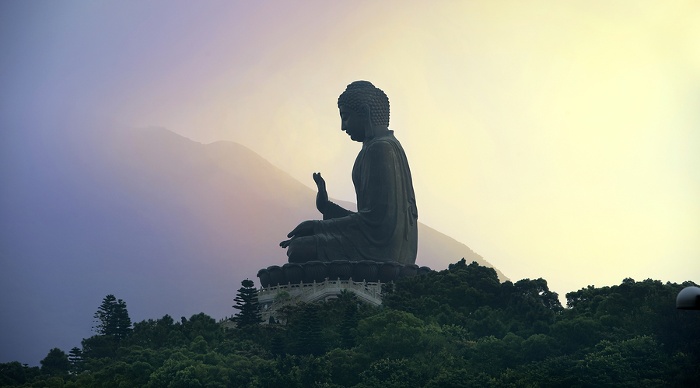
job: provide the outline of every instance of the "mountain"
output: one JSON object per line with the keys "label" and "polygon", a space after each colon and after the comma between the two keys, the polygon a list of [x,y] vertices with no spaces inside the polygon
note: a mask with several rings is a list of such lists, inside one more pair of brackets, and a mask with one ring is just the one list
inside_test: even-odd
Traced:
{"label": "mountain", "polygon": [[[314,206],[315,192],[247,148],[234,142],[197,143],[162,128],[137,130],[47,131],[38,136],[15,141],[0,170],[4,183],[0,192],[0,305],[4,318],[0,324],[0,362],[17,360],[35,365],[54,346],[67,351],[91,334],[92,317],[104,295],[111,294],[125,300],[133,321],[170,315],[176,318],[203,312],[219,319],[234,313],[232,299],[244,278],[256,279],[257,269],[286,262],[285,252],[277,245],[300,220],[319,218]],[[465,245],[421,224],[419,230],[418,264],[440,269],[462,258],[491,266]]]}

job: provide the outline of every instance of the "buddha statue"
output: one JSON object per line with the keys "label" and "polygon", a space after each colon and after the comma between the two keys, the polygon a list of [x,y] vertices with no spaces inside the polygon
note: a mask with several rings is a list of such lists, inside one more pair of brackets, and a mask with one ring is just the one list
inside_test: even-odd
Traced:
{"label": "buddha statue", "polygon": [[316,205],[324,219],[303,221],[286,236],[290,239],[281,242],[280,246],[287,249],[289,263],[304,263],[308,261],[367,260],[382,262],[392,261],[404,264],[415,264],[417,249],[417,210],[410,169],[404,150],[389,128],[389,100],[385,93],[367,81],[357,81],[350,84],[337,100],[341,121],[341,130],[350,136],[350,140],[362,143],[362,147],[355,161],[352,172],[352,178],[356,193],[357,213],[347,210],[329,200],[325,181],[320,173],[314,173],[313,178],[318,189]]}

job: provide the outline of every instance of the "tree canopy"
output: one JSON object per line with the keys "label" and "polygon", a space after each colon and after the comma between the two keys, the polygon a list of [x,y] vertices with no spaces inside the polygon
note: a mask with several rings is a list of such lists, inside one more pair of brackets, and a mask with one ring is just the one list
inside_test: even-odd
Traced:
{"label": "tree canopy", "polygon": [[[608,287],[589,287],[566,294],[567,306],[563,307],[543,278],[500,283],[492,269],[461,261],[440,272],[401,280],[386,287],[382,306],[376,308],[361,303],[347,292],[328,302],[287,306],[281,313],[283,324],[250,324],[228,329],[204,313],[176,320],[169,316],[137,322],[118,342],[108,330],[83,340],[82,348],[73,348],[68,356],[59,349],[52,349],[42,363],[42,368],[30,367],[16,362],[0,364],[0,386],[120,386],[303,387],[310,386],[343,387],[591,386],[696,386],[700,378],[700,313],[675,309],[675,295],[690,282],[681,284],[624,279],[621,284]],[[239,291],[249,290],[253,287],[247,281]],[[114,305],[110,297],[106,306]]]}
{"label": "tree canopy", "polygon": [[243,327],[260,324],[262,322],[260,308],[258,301],[257,290],[254,285],[254,282],[248,279],[242,281],[242,287],[238,289],[237,295],[234,299],[235,304],[233,307],[240,311],[231,319],[236,323],[238,327]]}
{"label": "tree canopy", "polygon": [[132,323],[127,310],[126,303],[120,299],[111,294],[104,297],[103,301],[94,315],[96,322],[94,329],[99,335],[112,336],[118,340],[125,338],[130,332]]}

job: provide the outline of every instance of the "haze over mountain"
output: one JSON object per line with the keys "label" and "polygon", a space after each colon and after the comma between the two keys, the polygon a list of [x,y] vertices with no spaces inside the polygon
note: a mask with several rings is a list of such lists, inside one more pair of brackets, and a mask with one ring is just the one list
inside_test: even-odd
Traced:
{"label": "haze over mountain", "polygon": [[[4,314],[0,330],[0,362],[17,360],[35,365],[53,346],[68,350],[90,334],[92,316],[104,296],[111,293],[126,301],[133,321],[170,315],[176,318],[202,312],[219,319],[232,314],[232,299],[243,278],[255,279],[257,269],[286,262],[285,252],[277,245],[300,220],[320,218],[314,207],[315,191],[293,178],[252,151],[234,142],[197,143],[162,128],[138,130],[47,131],[40,141],[15,142],[6,157],[2,173],[4,181],[0,198],[0,253],[3,265],[0,274],[0,307]],[[491,266],[465,245],[421,224],[417,264],[440,270],[462,258]]]}

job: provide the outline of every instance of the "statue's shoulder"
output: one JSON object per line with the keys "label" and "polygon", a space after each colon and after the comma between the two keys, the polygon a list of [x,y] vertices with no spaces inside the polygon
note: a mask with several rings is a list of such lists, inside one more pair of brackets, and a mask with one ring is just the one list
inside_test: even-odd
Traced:
{"label": "statue's shoulder", "polygon": [[373,140],[373,144],[370,145],[370,147],[376,147],[379,149],[383,149],[387,152],[394,152],[400,154],[404,154],[403,148],[401,144],[397,138],[393,135],[393,131],[389,131],[385,136],[380,137]]}
{"label": "statue's shoulder", "polygon": [[400,144],[393,134],[393,131],[389,131],[385,135],[378,137],[373,138],[366,148],[370,148],[374,147],[378,148],[395,147],[400,147]]}
{"label": "statue's shoulder", "polygon": [[365,148],[365,152],[368,154],[381,154],[394,153],[397,148],[397,144],[395,139],[390,139],[386,137],[373,139]]}

